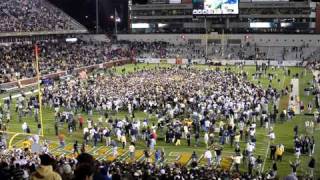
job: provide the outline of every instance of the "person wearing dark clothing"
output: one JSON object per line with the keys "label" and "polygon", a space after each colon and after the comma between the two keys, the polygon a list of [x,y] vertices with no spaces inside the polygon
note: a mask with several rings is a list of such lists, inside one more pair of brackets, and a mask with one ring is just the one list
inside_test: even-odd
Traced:
{"label": "person wearing dark clothing", "polygon": [[55,134],[57,137],[59,133],[58,130],[58,123],[56,121],[54,126],[55,130]]}
{"label": "person wearing dark clothing", "polygon": [[16,165],[15,163],[15,168],[12,164],[10,175],[11,173],[12,178],[15,180],[23,180],[24,172],[22,168],[21,168],[19,163],[17,163]]}
{"label": "person wearing dark clothing", "polygon": [[315,162],[316,164],[315,159],[316,158],[312,157],[311,158],[308,164],[309,170],[309,177],[313,178],[314,174]]}
{"label": "person wearing dark clothing", "polygon": [[196,145],[194,146],[198,146],[199,144],[199,140],[200,136],[198,132],[196,132],[195,137]]}
{"label": "person wearing dark clothing", "polygon": [[189,147],[191,144],[191,137],[190,133],[187,133],[186,137],[187,135],[187,143]]}
{"label": "person wearing dark clothing", "polygon": [[273,161],[272,168],[273,171],[276,176],[277,173],[277,165],[275,161]]}
{"label": "person wearing dark clothing", "polygon": [[73,146],[74,152],[72,153],[76,154],[75,153],[79,154],[78,145],[78,141],[75,141],[74,145]]}
{"label": "person wearing dark clothing", "polygon": [[10,169],[7,163],[5,162],[1,162],[0,165],[0,178],[1,180],[4,179],[10,179],[11,175]]}
{"label": "person wearing dark clothing", "polygon": [[292,172],[296,177],[296,173],[298,168],[300,164],[300,163],[297,159],[295,162],[291,162],[290,160],[290,167],[292,168]]}
{"label": "person wearing dark clothing", "polygon": [[275,160],[276,146],[274,145],[270,145],[270,160]]}
{"label": "person wearing dark clothing", "polygon": [[93,179],[93,177],[95,170],[93,165],[92,167],[92,164],[87,163],[83,163],[79,165],[76,169],[74,173],[74,180],[82,180]]}
{"label": "person wearing dark clothing", "polygon": [[297,136],[298,134],[298,128],[297,124],[294,128],[294,136]]}

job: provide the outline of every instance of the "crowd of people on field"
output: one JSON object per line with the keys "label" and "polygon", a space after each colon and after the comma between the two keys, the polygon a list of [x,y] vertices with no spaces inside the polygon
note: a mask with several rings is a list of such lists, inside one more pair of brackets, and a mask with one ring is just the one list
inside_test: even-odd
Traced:
{"label": "crowd of people on field", "polygon": [[29,32],[46,31],[50,31],[71,30],[76,29],[76,26],[72,19],[65,14],[60,10],[54,7],[43,0],[9,0],[0,3],[0,32]]}
{"label": "crowd of people on field", "polygon": [[[85,153],[81,153],[77,158],[55,157],[48,153],[31,153],[29,149],[15,149],[11,150],[1,151],[0,158],[0,178],[3,180],[15,179],[20,180],[36,179],[69,180],[73,179],[78,180],[92,179],[96,180],[121,179],[175,179],[179,180],[188,179],[209,179],[230,178],[234,179],[247,178],[253,177],[246,173],[233,172],[217,168],[207,167],[194,165],[190,168],[175,163],[171,164],[161,165],[144,161],[136,162],[133,163],[101,161],[96,160],[89,154]],[[258,179],[265,179],[265,175],[261,175]]]}
{"label": "crowd of people on field", "polygon": [[[178,163],[163,163],[166,158],[165,154],[156,155],[158,151],[154,153],[155,159],[154,163],[150,161],[151,157],[148,155],[148,151],[145,151],[144,159],[137,161],[121,161],[95,160],[92,155],[88,154],[83,150],[77,152],[78,156],[74,157],[68,157],[64,155],[54,156],[48,151],[47,144],[45,144],[39,152],[35,152],[28,146],[21,148],[6,149],[4,148],[0,150],[0,178],[3,180],[16,179],[20,180],[37,179],[71,180],[72,179],[78,180],[85,179],[101,180],[112,179],[175,179],[179,180],[188,179],[217,179],[221,178],[236,179],[276,179],[278,169],[276,160],[272,161],[271,169],[264,172],[261,171],[263,160],[261,156],[256,157],[252,155],[245,159],[241,155],[237,154],[233,157],[234,161],[234,168],[229,170],[224,169],[219,166],[215,167],[210,164],[207,166],[198,165],[199,155],[193,152],[190,166],[184,166]],[[297,170],[301,163],[298,158],[292,162],[290,161],[289,165],[292,169],[292,174],[287,177],[292,179],[303,178],[303,176],[297,174]],[[316,162],[313,156],[307,162],[309,177],[313,177]],[[248,166],[248,170],[244,172],[239,170],[241,162]],[[208,159],[211,152],[207,150],[204,155],[204,158]],[[130,153],[130,158],[134,160],[131,156],[131,152],[135,153],[133,149]],[[234,150],[238,152],[238,147]]]}
{"label": "crowd of people on field", "polygon": [[[117,74],[114,69],[95,72],[86,78],[75,77],[70,79],[44,85],[42,101],[44,106],[54,109],[55,113],[54,131],[59,139],[61,148],[65,146],[65,138],[60,127],[66,124],[69,134],[79,131],[83,133],[83,143],[80,151],[85,153],[86,145],[91,143],[95,147],[100,144],[112,147],[112,156],[117,157],[119,153],[118,147],[127,148],[134,154],[135,150],[135,143],[143,141],[150,151],[156,150],[159,135],[164,137],[163,141],[180,147],[184,141],[189,146],[200,146],[204,144],[207,150],[204,156],[209,168],[219,166],[224,149],[219,147],[229,145],[235,149],[232,159],[234,164],[233,172],[240,173],[239,167],[245,165],[248,169],[246,176],[250,177],[262,175],[262,158],[255,154],[257,143],[256,131],[259,126],[265,128],[271,144],[270,149],[270,159],[281,161],[285,148],[283,144],[274,144],[276,136],[272,126],[278,118],[290,119],[290,114],[278,109],[277,102],[279,98],[279,91],[271,87],[264,89],[248,81],[246,72],[234,73],[227,67],[223,71],[219,68],[202,70],[192,67],[180,67],[176,66],[168,67],[156,66],[152,69],[145,69],[135,65],[133,74],[122,68],[122,74]],[[21,118],[22,128],[25,133],[30,133],[29,122],[24,122],[24,116],[34,117],[35,121],[39,122],[39,105],[36,95],[29,98],[22,93],[15,103],[16,110]],[[6,125],[10,125],[11,118],[9,108],[12,102],[9,97],[1,107],[1,126],[5,131]],[[265,175],[272,179],[277,176],[277,166],[275,161],[270,171]],[[125,118],[113,117],[116,113],[125,111],[129,114]],[[145,119],[136,118],[136,113],[142,111],[147,114]],[[298,142],[304,144],[306,137],[296,138]],[[78,153],[79,146],[77,141],[74,146],[74,151]],[[30,132],[36,134],[41,134],[41,123],[37,132]],[[83,112],[88,115],[87,120],[82,116]],[[94,112],[98,113],[99,118],[94,118]],[[295,167],[299,161],[290,164]],[[274,105],[270,112],[269,104]],[[288,87],[286,91],[292,91]],[[154,121],[154,115],[158,121]],[[215,169],[212,173],[216,173]]]}

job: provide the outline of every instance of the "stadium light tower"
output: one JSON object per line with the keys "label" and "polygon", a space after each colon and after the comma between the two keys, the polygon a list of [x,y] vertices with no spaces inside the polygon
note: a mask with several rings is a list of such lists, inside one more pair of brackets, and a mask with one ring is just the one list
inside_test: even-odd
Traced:
{"label": "stadium light tower", "polygon": [[111,15],[110,18],[114,23],[115,32],[114,30],[115,34],[116,36],[118,32],[117,24],[121,22],[121,18],[120,18],[116,9],[115,7],[114,15]]}

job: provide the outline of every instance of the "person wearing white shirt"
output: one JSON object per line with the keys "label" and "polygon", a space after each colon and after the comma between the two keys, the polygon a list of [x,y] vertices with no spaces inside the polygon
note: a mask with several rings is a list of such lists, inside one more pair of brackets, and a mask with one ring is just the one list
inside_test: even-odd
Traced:
{"label": "person wearing white shirt", "polygon": [[83,134],[86,134],[84,133],[89,132],[88,128],[84,128],[83,130]]}
{"label": "person wearing white shirt", "polygon": [[210,125],[210,121],[208,120],[206,120],[205,123],[205,130],[207,131],[209,129]]}
{"label": "person wearing white shirt", "polygon": [[36,144],[39,144],[39,138],[40,140],[39,135],[35,135],[34,134],[33,139]]}
{"label": "person wearing white shirt", "polygon": [[204,142],[207,148],[208,148],[209,136],[207,132],[204,134]]}
{"label": "person wearing white shirt", "polygon": [[208,149],[205,151],[204,158],[208,159],[207,160],[208,166],[210,166],[211,165],[212,155],[211,151]]}
{"label": "person wearing white shirt", "polygon": [[271,143],[273,143],[276,137],[275,138],[275,134],[274,131],[271,131],[268,136],[269,136]]}
{"label": "person wearing white shirt", "polygon": [[249,155],[251,155],[255,147],[254,148],[254,144],[249,142],[247,145],[247,149],[246,147],[248,154]]}
{"label": "person wearing white shirt", "polygon": [[188,135],[189,130],[187,125],[184,125],[183,129],[184,131],[183,137],[186,138],[187,133]]}
{"label": "person wearing white shirt", "polygon": [[253,139],[255,135],[255,129],[252,128],[251,127],[249,131],[250,139]]}
{"label": "person wearing white shirt", "polygon": [[26,122],[25,121],[22,125],[22,129],[24,133],[27,133],[27,130],[28,126]]}
{"label": "person wearing white shirt", "polygon": [[122,132],[121,131],[118,127],[116,131],[117,140],[120,141],[121,141]]}
{"label": "person wearing white shirt", "polygon": [[239,172],[239,168],[241,163],[242,157],[241,153],[238,154],[234,156],[233,157],[234,165],[235,163],[236,172]]}
{"label": "person wearing white shirt", "polygon": [[88,129],[91,129],[92,127],[92,120],[89,119],[87,122],[88,124]]}
{"label": "person wearing white shirt", "polygon": [[122,128],[124,124],[124,122],[122,121],[118,121],[117,124],[117,128]]}
{"label": "person wearing white shirt", "polygon": [[129,152],[131,160],[134,161],[135,159],[135,148],[134,143],[131,143],[130,147],[129,145]]}

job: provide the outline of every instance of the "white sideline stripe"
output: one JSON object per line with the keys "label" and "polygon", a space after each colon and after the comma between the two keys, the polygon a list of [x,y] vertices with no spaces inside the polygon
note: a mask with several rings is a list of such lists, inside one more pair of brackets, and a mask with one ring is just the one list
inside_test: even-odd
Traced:
{"label": "white sideline stripe", "polygon": [[[28,95],[38,92],[38,90],[34,90],[34,92],[29,91],[24,94],[27,95]],[[14,99],[22,96],[22,95],[20,92],[19,94],[13,95],[12,98]],[[3,100],[9,99],[9,95],[8,97],[4,97]]]}

